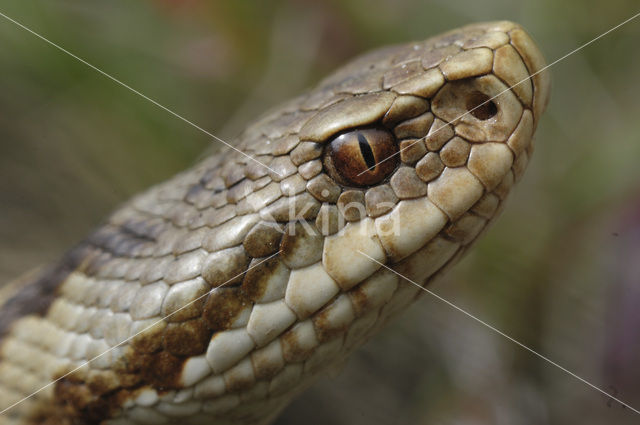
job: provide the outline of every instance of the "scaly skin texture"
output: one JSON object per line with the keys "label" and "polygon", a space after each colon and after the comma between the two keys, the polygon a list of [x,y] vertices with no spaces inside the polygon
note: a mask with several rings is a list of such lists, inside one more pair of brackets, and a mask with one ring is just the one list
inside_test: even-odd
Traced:
{"label": "scaly skin texture", "polygon": [[272,111],[248,127],[233,145],[273,169],[269,170],[233,150],[226,150],[132,199],[57,264],[5,290],[0,319],[0,408],[6,408],[57,378],[62,378],[3,414],[0,423],[83,424],[87,423],[144,424],[168,423],[236,425],[269,424],[292,397],[311,383],[319,374],[339,362],[421,294],[420,289],[377,264],[371,257],[424,286],[455,263],[499,212],[512,186],[521,176],[532,153],[532,135],[549,97],[549,77],[544,71],[526,80],[545,65],[539,50],[518,24],[493,22],[465,27],[421,42],[383,48],[355,59],[307,93]]}

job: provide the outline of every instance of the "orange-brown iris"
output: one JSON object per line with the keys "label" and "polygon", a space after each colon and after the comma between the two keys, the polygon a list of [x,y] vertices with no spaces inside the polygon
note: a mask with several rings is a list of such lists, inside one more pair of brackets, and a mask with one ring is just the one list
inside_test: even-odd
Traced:
{"label": "orange-brown iris", "polygon": [[340,135],[331,141],[326,152],[324,163],[330,175],[338,181],[344,184],[359,186],[368,186],[378,183],[383,180],[396,168],[398,159],[397,148],[393,135],[387,131],[373,128],[350,131]]}

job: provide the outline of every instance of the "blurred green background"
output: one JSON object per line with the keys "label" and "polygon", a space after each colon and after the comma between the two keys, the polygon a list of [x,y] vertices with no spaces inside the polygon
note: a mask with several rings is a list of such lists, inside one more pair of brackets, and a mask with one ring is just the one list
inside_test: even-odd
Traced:
{"label": "blurred green background", "polygon": [[[432,290],[580,376],[640,409],[640,148],[639,18],[552,67],[552,102],[537,132],[537,154],[499,221],[454,272]],[[380,45],[423,38],[473,21],[507,19],[522,23],[538,41],[549,63],[638,12],[638,1],[453,1],[279,1],[275,2],[171,0],[123,1],[3,0],[1,11],[227,141],[261,111],[301,92],[351,56]],[[111,210],[138,191],[179,171],[219,145],[206,135],[57,50],[7,20],[0,18],[0,282],[6,282],[32,267],[54,260],[66,247],[79,240]],[[325,379],[291,405],[277,424],[638,424],[640,417],[552,365],[426,294],[415,306],[354,355],[338,377]]]}

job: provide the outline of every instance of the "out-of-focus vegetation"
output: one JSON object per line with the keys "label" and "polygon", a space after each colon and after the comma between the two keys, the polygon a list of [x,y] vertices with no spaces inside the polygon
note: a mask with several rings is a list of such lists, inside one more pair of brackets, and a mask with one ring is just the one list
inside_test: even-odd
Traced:
{"label": "out-of-focus vegetation", "polygon": [[[552,102],[537,132],[537,152],[522,183],[513,194],[502,217],[457,269],[432,289],[444,297],[601,388],[640,409],[640,265],[640,89],[640,18],[553,66]],[[629,0],[593,1],[363,1],[282,1],[274,2],[170,0],[142,1],[4,0],[0,11],[222,138],[231,140],[247,121],[266,108],[297,94],[354,54],[382,44],[420,39],[471,21],[509,19],[522,23],[534,36],[551,62],[637,12],[637,2]],[[188,166],[207,149],[217,149],[211,138],[0,17],[0,279],[4,282],[36,265],[52,260],[99,222],[112,208],[138,191]],[[413,308],[352,358],[339,377],[321,382],[289,407],[278,424],[632,424],[640,418],[552,365],[426,294]]]}

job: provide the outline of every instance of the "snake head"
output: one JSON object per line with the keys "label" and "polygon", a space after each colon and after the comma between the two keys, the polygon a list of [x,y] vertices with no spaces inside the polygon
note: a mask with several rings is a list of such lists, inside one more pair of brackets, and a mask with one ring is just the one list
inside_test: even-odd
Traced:
{"label": "snake head", "polygon": [[[521,177],[531,155],[533,132],[548,102],[550,83],[544,60],[534,42],[519,25],[509,22],[492,22],[464,27],[424,41],[383,48],[359,57],[324,80],[316,88],[260,120],[242,135],[240,147],[270,167],[268,172],[261,165],[248,162],[241,174],[235,164],[225,165],[218,172],[221,177],[238,175],[225,184],[231,186],[244,177],[256,182],[268,178],[272,183],[246,197],[252,211],[262,222],[247,227],[243,254],[255,260],[277,252],[273,267],[245,274],[240,291],[270,295],[252,298],[256,303],[246,330],[260,346],[279,335],[285,361],[313,363],[317,371],[362,342],[382,322],[414,301],[420,289],[399,278],[398,274],[424,286],[458,260],[501,209],[512,186]],[[259,319],[265,301],[278,305],[284,319],[276,324]],[[220,269],[213,261],[210,273],[205,265],[203,275],[211,285],[222,283]],[[268,223],[276,223],[285,235],[265,230]],[[282,301],[274,301],[273,290],[282,295]],[[204,247],[212,251],[216,244]]]}
{"label": "snake head", "polygon": [[[228,188],[245,176],[256,183],[263,179],[272,182],[245,198],[262,223],[246,226],[242,255],[256,264],[259,259],[277,253],[269,266],[246,272],[238,292],[252,294],[253,306],[245,329],[251,343],[236,351],[214,336],[206,355],[211,365],[231,366],[257,345],[250,357],[255,371],[277,364],[291,384],[285,393],[293,393],[367,339],[381,324],[412,302],[421,292],[418,285],[427,285],[456,262],[500,211],[513,184],[521,177],[532,153],[532,136],[549,98],[550,83],[544,60],[534,42],[519,25],[509,22],[492,22],[465,27],[421,42],[383,48],[356,59],[321,82],[316,88],[265,117],[244,133],[239,146],[272,168],[267,172],[258,164],[248,163],[241,174],[233,164],[223,166],[219,172]],[[204,267],[203,276],[211,285],[223,283],[220,265],[213,261]],[[284,234],[268,230],[268,223],[276,223]],[[218,246],[204,243],[209,252]]]}
{"label": "snake head", "polygon": [[[532,153],[532,135],[549,98],[549,77],[539,50],[521,27],[508,21],[472,25],[420,42],[384,48],[355,59],[307,93],[263,116],[238,137],[235,149],[212,156],[165,183],[143,193],[117,211],[76,250],[69,254],[41,286],[56,294],[43,317],[28,316],[16,320],[0,352],[4,374],[0,373],[0,399],[19,400],[33,391],[34,405],[22,404],[12,412],[37,418],[50,417],[73,423],[95,423],[115,417],[114,423],[269,423],[288,401],[324,370],[331,368],[374,333],[386,320],[415,300],[421,289],[457,261],[500,210],[514,182],[520,178]],[[42,305],[37,292],[27,291],[19,298],[22,304]],[[55,378],[55,388],[40,392],[37,386]],[[27,379],[15,380],[16,372],[33,374]],[[87,359],[87,368],[75,366]]]}
{"label": "snake head", "polygon": [[[335,279],[348,281],[346,288],[368,276],[371,262],[354,251],[354,247],[371,246],[369,254],[381,262],[401,262],[435,240],[455,247],[454,252],[463,251],[497,213],[512,186],[522,175],[532,153],[533,132],[548,102],[550,82],[544,59],[532,39],[519,25],[509,22],[491,22],[464,27],[425,41],[383,48],[356,59],[323,81],[303,103],[303,108],[314,112],[298,132],[300,143],[289,155],[302,174],[313,168],[308,175],[307,192],[322,204],[316,219],[317,226],[326,237],[323,265]],[[363,227],[362,236],[352,245],[344,235],[355,226]],[[422,282],[436,270],[423,270],[412,274]],[[344,271],[356,268],[355,263],[361,266],[362,273],[347,279]]]}

